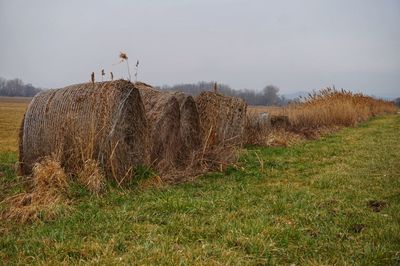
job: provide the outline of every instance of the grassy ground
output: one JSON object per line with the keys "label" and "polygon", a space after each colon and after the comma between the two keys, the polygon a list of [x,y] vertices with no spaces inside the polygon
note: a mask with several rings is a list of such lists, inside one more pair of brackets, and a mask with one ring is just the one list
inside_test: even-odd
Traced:
{"label": "grassy ground", "polygon": [[[346,129],[317,141],[304,142],[288,148],[264,148],[248,147],[242,157],[240,170],[230,169],[225,172],[207,175],[192,183],[145,190],[135,187],[123,191],[110,186],[106,194],[100,197],[93,196],[80,187],[74,186],[70,189],[70,196],[75,200],[69,209],[61,209],[57,219],[41,221],[33,224],[19,225],[12,222],[0,221],[0,261],[6,264],[46,263],[50,264],[71,263],[113,264],[122,263],[145,264],[297,264],[338,264],[391,265],[400,264],[400,115],[377,118],[355,128]],[[16,181],[10,168],[16,159],[15,152],[4,152],[0,153],[0,170],[4,173],[1,179],[1,197],[18,190],[18,186],[11,189],[9,185]]]}

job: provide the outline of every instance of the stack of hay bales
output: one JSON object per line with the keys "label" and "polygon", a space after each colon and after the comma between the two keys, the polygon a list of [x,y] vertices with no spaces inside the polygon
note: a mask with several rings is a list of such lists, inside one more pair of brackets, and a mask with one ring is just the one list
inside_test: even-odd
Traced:
{"label": "stack of hay bales", "polygon": [[47,156],[57,156],[67,172],[74,172],[85,160],[94,159],[98,161],[106,176],[115,178],[118,182],[130,179],[137,165],[148,164],[149,159],[148,148],[148,127],[143,105],[139,92],[131,82],[120,80],[119,81],[96,83],[88,83],[70,86],[60,89],[44,91],[33,98],[25,114],[20,133],[20,158],[22,174],[30,174],[35,163]]}
{"label": "stack of hay bales", "polygon": [[198,112],[193,98],[182,93],[171,93],[158,90],[144,83],[136,83],[135,86],[139,89],[145,108],[147,118],[149,122],[150,140],[150,157],[151,161],[161,168],[170,167],[178,168],[186,165],[191,153],[200,147],[201,143],[201,139],[199,135],[200,128]]}
{"label": "stack of hay bales", "polygon": [[[220,144],[241,144],[244,131],[247,105],[243,100],[210,92],[203,92],[196,99],[183,93],[160,91],[144,83],[133,83],[122,80],[108,82],[79,84],[60,89],[44,91],[33,98],[25,114],[20,132],[20,149],[21,175],[31,175],[33,165],[50,156],[59,161],[66,172],[78,176],[88,164],[98,165],[104,175],[115,180],[119,183],[130,180],[137,166],[142,165],[154,166],[162,173],[171,170],[186,170],[194,165],[195,159],[201,153],[201,162],[207,151],[204,147],[216,147]],[[226,156],[218,151],[218,156]],[[224,161],[218,157],[215,161]],[[207,162],[212,160],[208,157]]]}
{"label": "stack of hay bales", "polygon": [[209,145],[221,143],[227,143],[238,144],[242,143],[246,119],[247,104],[241,99],[233,97],[228,97],[217,93],[205,91],[198,96],[195,99],[199,113],[201,126],[201,133],[203,137],[209,144]]}

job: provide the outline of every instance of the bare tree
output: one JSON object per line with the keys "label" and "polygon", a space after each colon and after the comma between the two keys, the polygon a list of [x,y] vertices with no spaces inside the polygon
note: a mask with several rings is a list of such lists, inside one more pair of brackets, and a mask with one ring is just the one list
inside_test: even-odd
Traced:
{"label": "bare tree", "polygon": [[[248,104],[253,105],[283,105],[287,104],[287,100],[283,96],[279,96],[279,88],[275,86],[271,85],[266,86],[261,92],[257,92],[253,90],[248,89],[240,90],[234,90],[229,86],[225,84],[218,83],[218,92],[224,95],[238,97],[244,99]],[[172,91],[181,91],[189,94],[195,96],[199,94],[203,91],[213,91],[215,86],[216,82],[205,82],[203,81],[196,84],[180,84],[172,86],[162,86],[161,89]]]}
{"label": "bare tree", "polygon": [[23,80],[17,79],[7,80],[3,78],[0,78],[0,96],[10,96],[10,97],[14,96],[31,97],[35,95],[39,92],[42,90],[38,88],[36,88],[30,84],[25,84],[21,81]]}

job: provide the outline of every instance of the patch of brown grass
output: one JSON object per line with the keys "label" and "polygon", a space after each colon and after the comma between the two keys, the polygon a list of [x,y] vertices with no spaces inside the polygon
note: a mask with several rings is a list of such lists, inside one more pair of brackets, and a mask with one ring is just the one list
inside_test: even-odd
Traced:
{"label": "patch of brown grass", "polygon": [[140,180],[138,183],[139,188],[143,189],[154,188],[159,188],[163,187],[165,182],[163,180],[159,175],[155,175],[153,176],[143,180]]}
{"label": "patch of brown grass", "polygon": [[394,103],[374,98],[358,93],[353,93],[349,91],[327,88],[316,93],[310,94],[302,103],[290,105],[288,109],[289,118],[292,129],[299,131],[313,131],[323,128],[344,127],[353,126],[360,122],[365,121],[371,117],[384,114],[395,113],[396,109]]}
{"label": "patch of brown grass", "polygon": [[235,138],[225,139],[223,136],[223,141],[216,141],[212,126],[209,130],[207,135],[203,138],[201,147],[192,151],[191,150],[190,158],[184,169],[172,169],[170,168],[166,171],[160,171],[161,176],[163,183],[173,184],[192,181],[196,179],[199,176],[208,172],[217,172],[215,171],[223,172],[228,167],[237,167],[237,162],[239,158],[242,143],[239,143]]}
{"label": "patch of brown grass", "polygon": [[34,165],[31,180],[31,186],[30,190],[5,199],[3,202],[8,205],[8,209],[2,212],[1,217],[4,219],[16,220],[22,223],[38,220],[42,218],[46,220],[56,217],[60,207],[67,206],[67,200],[65,196],[68,186],[68,177],[65,173],[58,160],[49,157],[44,159]]}
{"label": "patch of brown grass", "polygon": [[[346,127],[353,126],[374,116],[396,113],[397,109],[394,103],[374,98],[357,93],[353,93],[349,91],[326,88],[316,93],[310,94],[299,103],[292,104],[284,108],[280,107],[252,107],[247,115],[246,132],[246,144],[266,146],[286,146],[304,139],[316,139],[323,135],[341,128]],[[287,117],[289,123],[271,124],[264,124],[260,123],[260,113],[267,112],[271,118],[282,117]]]}
{"label": "patch of brown grass", "polygon": [[78,181],[81,183],[92,192],[96,194],[100,193],[103,189],[105,185],[105,177],[101,170],[101,169],[97,161],[92,159],[87,159],[83,164],[82,168],[78,171],[77,176]]}
{"label": "patch of brown grass", "polygon": [[283,127],[276,127],[268,123],[261,121],[258,112],[250,111],[247,116],[247,119],[245,127],[245,140],[244,140],[247,145],[270,146],[289,146],[294,143],[296,143],[304,137],[292,131],[287,130]]}

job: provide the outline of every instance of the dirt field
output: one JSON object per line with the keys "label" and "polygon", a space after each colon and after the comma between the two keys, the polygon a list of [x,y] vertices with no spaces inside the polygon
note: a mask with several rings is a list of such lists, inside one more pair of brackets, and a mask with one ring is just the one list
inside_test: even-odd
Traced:
{"label": "dirt field", "polygon": [[0,152],[6,152],[8,151],[17,152],[18,134],[19,127],[25,111],[29,103],[32,98],[18,97],[0,97]]}

